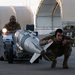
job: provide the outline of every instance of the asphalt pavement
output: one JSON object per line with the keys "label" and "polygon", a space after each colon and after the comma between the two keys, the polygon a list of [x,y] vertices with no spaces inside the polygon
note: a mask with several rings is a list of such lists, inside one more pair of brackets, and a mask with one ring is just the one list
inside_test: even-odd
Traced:
{"label": "asphalt pavement", "polygon": [[58,58],[57,61],[58,61],[56,67],[57,68],[52,69],[50,68],[51,64],[51,61],[40,60],[40,62],[38,63],[34,63],[32,64],[27,61],[16,61],[12,64],[8,64],[8,62],[6,61],[0,61],[0,75],[75,75],[75,47],[73,47],[72,53],[68,61],[69,69],[64,69],[62,68],[63,56]]}

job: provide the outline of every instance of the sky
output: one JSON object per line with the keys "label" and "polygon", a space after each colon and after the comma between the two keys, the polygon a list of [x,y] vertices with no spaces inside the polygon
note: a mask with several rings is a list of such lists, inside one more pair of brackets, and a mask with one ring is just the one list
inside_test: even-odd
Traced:
{"label": "sky", "polygon": [[27,5],[30,6],[30,7],[35,14],[36,8],[37,10],[38,5],[41,0],[0,0],[0,6],[23,6]]}

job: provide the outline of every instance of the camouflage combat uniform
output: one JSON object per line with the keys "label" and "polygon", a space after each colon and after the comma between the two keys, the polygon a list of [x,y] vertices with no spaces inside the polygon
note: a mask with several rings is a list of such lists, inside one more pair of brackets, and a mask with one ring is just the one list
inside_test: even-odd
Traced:
{"label": "camouflage combat uniform", "polygon": [[9,31],[15,31],[21,29],[20,24],[16,22],[17,23],[13,24],[9,22],[9,23],[4,26],[4,28],[5,28]]}
{"label": "camouflage combat uniform", "polygon": [[[50,36],[48,36],[40,40],[40,44],[43,46],[48,43],[48,40],[51,39],[53,40],[53,42],[51,46],[47,48],[46,52],[47,51],[45,54],[51,61],[55,61],[55,65],[56,63],[56,58],[60,56],[64,55],[63,67],[67,66],[66,69],[68,66],[67,65],[67,61],[69,57],[71,54],[72,48],[71,43],[72,45],[73,41],[70,37],[64,36],[63,37],[62,41],[58,42],[60,41],[57,41],[54,35]],[[68,40],[67,44],[65,45],[62,44],[62,42],[64,39]],[[52,66],[53,66],[53,65],[52,64]]]}

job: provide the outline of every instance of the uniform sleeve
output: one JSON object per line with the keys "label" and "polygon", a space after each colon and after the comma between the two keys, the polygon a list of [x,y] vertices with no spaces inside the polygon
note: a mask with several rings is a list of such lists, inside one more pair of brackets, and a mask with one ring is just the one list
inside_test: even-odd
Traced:
{"label": "uniform sleeve", "polygon": [[47,44],[49,39],[52,39],[52,36],[48,35],[50,36],[47,36],[44,38],[40,40],[40,44],[43,45]]}
{"label": "uniform sleeve", "polygon": [[21,28],[20,24],[17,24],[17,30],[21,29]]}
{"label": "uniform sleeve", "polygon": [[66,39],[68,44],[73,44],[73,42],[74,42],[72,38],[68,36],[67,37],[66,35],[64,39]]}

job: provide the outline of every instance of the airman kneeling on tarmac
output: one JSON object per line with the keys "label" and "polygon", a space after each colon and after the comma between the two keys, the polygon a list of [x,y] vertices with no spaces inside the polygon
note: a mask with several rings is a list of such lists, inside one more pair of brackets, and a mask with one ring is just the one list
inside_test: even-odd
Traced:
{"label": "airman kneeling on tarmac", "polygon": [[[63,30],[62,29],[58,29],[55,31],[55,35],[50,36],[50,35],[40,40],[40,44],[43,46],[46,45],[46,44],[51,42],[52,41],[54,42],[50,45],[52,46],[49,46],[46,50],[46,51],[45,55],[52,61],[51,68],[55,68],[56,66],[57,61],[56,58],[60,56],[64,55],[63,68],[68,69],[66,68],[70,68],[68,67],[68,63],[67,63],[70,55],[71,55],[72,48],[71,44],[72,46],[73,41],[70,37],[66,36],[63,34]],[[43,56],[44,58],[44,55]]]}

